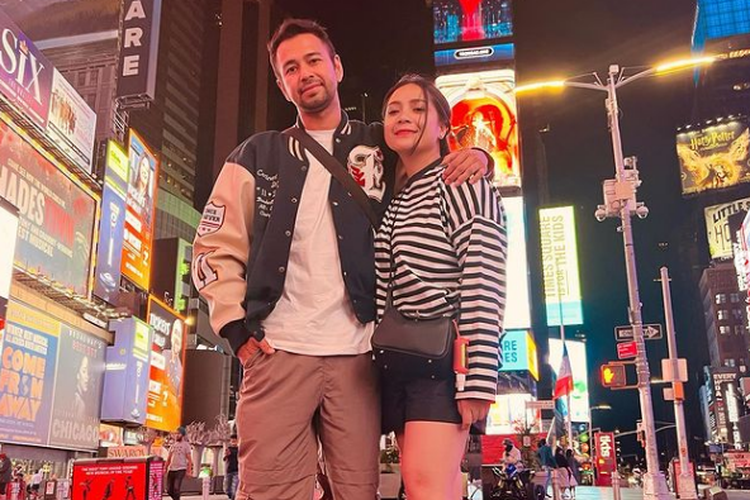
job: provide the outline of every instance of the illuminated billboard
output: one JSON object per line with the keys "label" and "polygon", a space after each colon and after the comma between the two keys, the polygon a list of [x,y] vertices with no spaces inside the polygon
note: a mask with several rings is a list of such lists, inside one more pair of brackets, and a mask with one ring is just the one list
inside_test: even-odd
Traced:
{"label": "illuminated billboard", "polygon": [[449,44],[459,42],[476,41],[508,37],[513,35],[512,8],[510,0],[434,0],[432,4],[433,8],[433,36],[435,45]]}
{"label": "illuminated billboard", "polygon": [[73,178],[69,177],[48,158],[5,121],[0,121],[0,196],[19,208],[19,224],[15,265],[31,274],[43,276],[70,291],[83,296],[89,296],[92,274],[92,258],[95,223],[98,205],[96,196]]}
{"label": "illuminated billboard", "polygon": [[126,213],[126,205],[129,175],[129,164],[127,154],[121,146],[110,140],[107,146],[107,152],[104,183],[102,197],[102,205],[99,230],[99,240],[94,291],[95,295],[112,304],[116,304],[119,293]]}
{"label": "illuminated billboard", "polygon": [[676,147],[681,169],[682,195],[699,193],[705,191],[726,188],[750,181],[750,129],[746,121],[733,120],[700,129],[681,131],[676,138]]}
{"label": "illuminated billboard", "polygon": [[[589,406],[588,375],[586,349],[586,343],[579,341],[566,340],[566,344],[568,351],[573,378],[573,390],[571,394],[571,420],[575,422],[588,422],[589,418]],[[562,343],[560,339],[549,339],[549,362],[556,376],[560,367],[562,359]]]}
{"label": "illuminated billboard", "polygon": [[539,411],[535,409],[526,409],[526,402],[534,400],[531,394],[525,393],[517,394],[498,394],[490,408],[487,419],[486,435],[513,435],[517,434],[517,425],[538,423],[538,419]]}
{"label": "illuminated billboard", "polygon": [[[0,390],[0,441],[81,450],[94,450],[98,448],[100,403],[101,403],[106,341],[57,320],[44,312],[16,301],[10,301],[6,326],[2,336],[2,350],[0,368]],[[21,383],[8,382],[15,380]]]}
{"label": "illuminated billboard", "polygon": [[539,371],[537,349],[535,341],[530,331],[526,330],[514,330],[505,332],[501,340],[502,364],[500,371],[528,371],[535,380],[539,381]]}
{"label": "illuminated billboard", "polygon": [[451,130],[449,141],[451,149],[471,147],[479,147],[491,154],[495,163],[494,183],[500,187],[521,187],[521,180],[516,103],[513,91],[515,87],[515,71],[511,69],[498,70],[439,76],[436,80],[437,86],[446,97],[452,109]]}
{"label": "illuminated billboard", "polygon": [[504,197],[502,201],[506,217],[508,244],[508,253],[506,267],[506,305],[503,326],[505,330],[531,328],[531,312],[529,296],[528,264],[526,249],[526,227],[523,198],[518,196],[516,197]]}
{"label": "illuminated billboard", "polygon": [[0,241],[5,242],[0,247],[0,332],[4,327],[11,286],[18,225],[18,209],[0,197]]}
{"label": "illuminated billboard", "polygon": [[152,253],[153,236],[158,178],[158,162],[156,156],[148,147],[145,142],[132,128],[130,131],[128,156],[130,172],[128,186],[122,261],[121,267],[123,275],[145,290],[149,290]]}
{"label": "illuminated billboard", "polygon": [[583,323],[582,303],[577,250],[574,207],[570,206],[565,207],[545,208],[539,210],[540,228],[540,243],[547,321],[548,326],[558,326],[562,323],[566,325],[578,325]]}
{"label": "illuminated billboard", "polygon": [[184,318],[162,302],[150,295],[149,299],[147,319],[154,332],[151,354],[151,362],[146,425],[152,428],[169,432],[174,431],[181,425],[185,348],[187,328]]}
{"label": "illuminated billboard", "polygon": [[461,48],[435,50],[434,57],[436,67],[447,66],[455,66],[472,65],[486,63],[504,63],[507,65],[512,65],[514,58],[514,44],[510,43],[500,44],[483,45]]}
{"label": "illuminated billboard", "polygon": [[734,237],[730,229],[729,218],[736,214],[746,213],[750,208],[750,198],[743,198],[731,202],[707,207],[704,210],[707,236],[710,254],[712,259],[732,259],[733,255],[733,244]]}

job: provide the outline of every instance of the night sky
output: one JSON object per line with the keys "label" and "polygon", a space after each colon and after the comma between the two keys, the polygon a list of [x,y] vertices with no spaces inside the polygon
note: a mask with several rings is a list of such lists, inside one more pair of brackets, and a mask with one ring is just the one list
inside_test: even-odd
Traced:
{"label": "night sky", "polygon": [[[598,385],[598,367],[604,361],[616,358],[613,326],[627,324],[627,297],[622,242],[613,220],[598,224],[592,214],[602,200],[601,181],[613,177],[613,163],[602,93],[568,89],[562,93],[523,98],[519,106],[526,171],[538,168],[533,149],[539,138],[537,131],[548,126],[549,131],[543,134],[548,167],[548,194],[539,191],[534,175],[525,175],[525,190],[530,200],[546,199],[548,205],[575,204],[577,217],[585,325],[571,330],[587,336],[592,404],[611,403],[615,411],[594,412],[594,425],[606,429],[632,430],[639,415],[636,391],[611,392]],[[682,200],[674,142],[675,128],[690,122],[694,96],[692,72],[645,80],[623,89],[619,94],[625,156],[637,155],[643,184],[637,195],[652,211],[647,220],[634,220],[644,322],[663,322],[660,284],[656,282],[661,264],[671,266],[679,351],[690,360],[689,436],[702,435],[697,395],[699,370],[708,360],[703,314],[692,301],[697,297],[696,269],[684,269],[678,257],[678,237],[688,219],[696,219],[697,200]],[[696,3],[691,0],[630,1],[610,0],[580,0],[573,2],[546,0],[520,0],[514,5],[518,79],[519,83],[605,71],[612,62],[628,67],[650,65],[674,58],[688,56]],[[376,119],[382,96],[399,75],[410,70],[433,75],[430,9],[420,0],[338,1],[280,0],[276,3],[289,15],[314,18],[325,24],[342,58],[346,75],[341,91],[346,105],[366,91],[368,120]],[[295,111],[277,96],[271,103],[271,128],[288,127]],[[660,376],[659,359],[666,355],[666,341],[648,342],[653,377]],[[657,420],[674,421],[672,407],[661,402],[661,386],[653,386]],[[717,202],[749,195],[747,187],[717,196]],[[699,253],[707,264],[705,230],[696,232]],[[623,453],[636,451],[635,439],[623,439]],[[660,434],[660,446],[674,441],[672,430]],[[528,211],[529,233],[537,232],[533,211]],[[545,345],[546,328],[535,328],[539,343]]]}

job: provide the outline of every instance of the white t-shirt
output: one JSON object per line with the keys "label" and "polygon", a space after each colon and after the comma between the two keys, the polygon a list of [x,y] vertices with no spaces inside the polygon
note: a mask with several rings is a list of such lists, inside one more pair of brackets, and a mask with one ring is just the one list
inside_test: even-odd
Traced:
{"label": "white t-shirt", "polygon": [[[331,174],[313,155],[307,152],[310,167],[301,195],[282,295],[271,314],[262,322],[268,341],[274,348],[296,354],[318,356],[363,354],[370,351],[370,341],[374,326],[373,322],[363,325],[357,319],[348,298],[342,274],[336,229],[328,196],[331,182]],[[320,131],[307,130],[308,134],[332,153],[334,130]]]}

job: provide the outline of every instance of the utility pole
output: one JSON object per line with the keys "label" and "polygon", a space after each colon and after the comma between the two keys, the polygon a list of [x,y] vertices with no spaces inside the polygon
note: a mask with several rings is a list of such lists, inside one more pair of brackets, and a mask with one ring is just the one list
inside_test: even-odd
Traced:
{"label": "utility pole", "polygon": [[666,500],[670,498],[665,479],[659,468],[650,381],[650,371],[646,354],[636,261],[631,217],[634,211],[639,218],[645,218],[648,214],[648,209],[636,200],[637,187],[641,184],[636,166],[636,158],[629,158],[627,164],[623,154],[619,121],[619,110],[616,91],[618,87],[633,80],[635,77],[620,82],[620,69],[618,65],[611,65],[608,71],[606,109],[607,109],[615,163],[615,179],[605,180],[603,186],[605,204],[599,206],[595,214],[597,219],[602,221],[608,217],[619,217],[621,225],[618,231],[622,233],[628,290],[629,304],[629,318],[637,348],[636,366],[641,414],[645,436],[645,450],[647,469],[644,479],[644,500]]}
{"label": "utility pole", "polygon": [[694,500],[698,499],[693,475],[690,469],[688,446],[684,409],[684,396],[683,381],[675,380],[677,376],[677,351],[671,295],[670,280],[667,267],[661,267],[660,270],[667,335],[669,359],[672,370],[672,384],[676,431],[678,446],[678,455],[680,467],[677,477],[677,491],[680,499]]}

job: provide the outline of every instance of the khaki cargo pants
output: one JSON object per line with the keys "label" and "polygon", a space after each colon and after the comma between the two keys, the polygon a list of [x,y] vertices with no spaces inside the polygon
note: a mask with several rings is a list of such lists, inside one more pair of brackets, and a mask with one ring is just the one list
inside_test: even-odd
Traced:
{"label": "khaki cargo pants", "polygon": [[257,353],[247,361],[237,409],[237,425],[239,440],[239,469],[240,483],[237,500],[311,500],[318,466],[318,439],[322,445],[327,471],[335,500],[376,500],[379,475],[380,404],[376,370],[370,355],[315,357],[278,351],[271,355]]}

